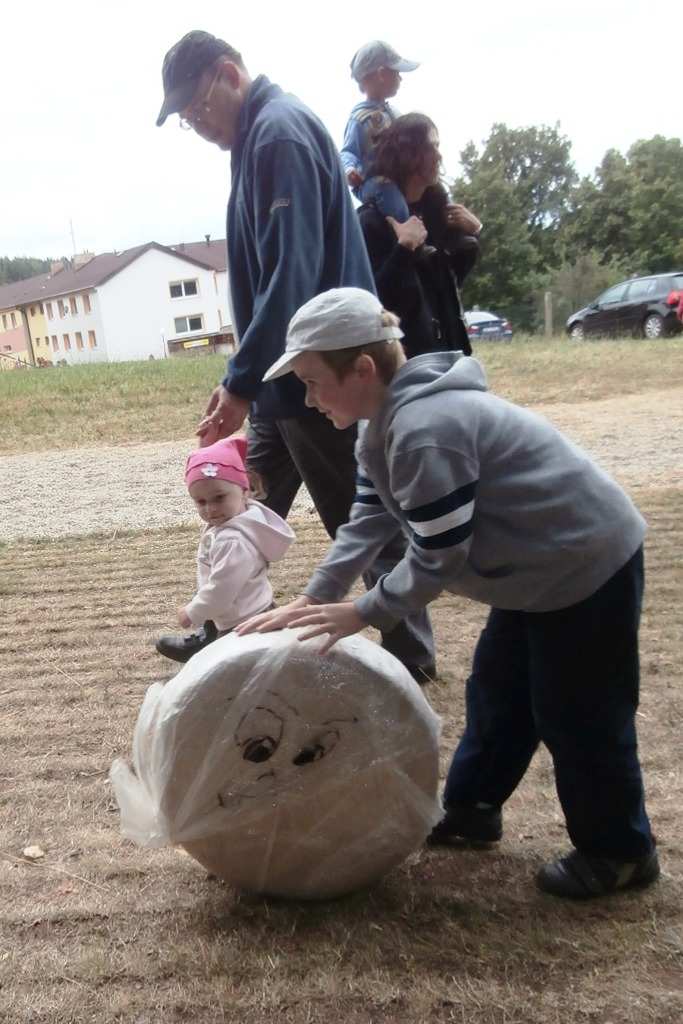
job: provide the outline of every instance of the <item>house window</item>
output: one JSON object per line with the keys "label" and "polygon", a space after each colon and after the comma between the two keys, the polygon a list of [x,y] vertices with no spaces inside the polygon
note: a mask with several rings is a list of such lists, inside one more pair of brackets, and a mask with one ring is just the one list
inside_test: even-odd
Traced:
{"label": "house window", "polygon": [[89,294],[85,293],[82,295],[84,310],[85,313],[91,313],[91,305],[90,298]]}
{"label": "house window", "polygon": [[58,306],[60,317],[63,318],[66,316],[66,307],[63,301],[60,298],[58,301]]}
{"label": "house window", "polygon": [[14,312],[11,312],[10,316],[12,325],[12,327],[16,327],[16,316]]}
{"label": "house window", "polygon": [[53,351],[57,352],[58,350],[58,341],[57,336],[52,335],[52,345]]}
{"label": "house window", "polygon": [[75,296],[69,296],[69,302],[71,313],[75,315],[78,313],[77,301]]}
{"label": "house window", "polygon": [[171,298],[177,298],[185,296],[194,296],[198,294],[198,283],[197,279],[189,279],[181,281],[171,282],[169,286],[170,294]]}
{"label": "house window", "polygon": [[81,332],[76,332],[75,337],[76,342],[76,346],[78,350],[83,350],[84,346],[82,334]]}
{"label": "house window", "polygon": [[5,345],[4,347],[4,351],[8,352],[12,351],[12,346],[10,345]]}
{"label": "house window", "polygon": [[44,341],[46,346],[49,347],[50,341],[49,337],[45,337]]}
{"label": "house window", "polygon": [[96,336],[95,331],[90,330],[88,333],[88,343],[90,349],[95,349],[97,346]]}
{"label": "house window", "polygon": [[190,331],[198,331],[203,330],[203,315],[194,315],[192,316],[174,318],[175,330],[178,333],[184,333]]}
{"label": "house window", "polygon": [[7,317],[5,313],[3,313],[2,316],[3,329],[7,329]]}
{"label": "house window", "polygon": [[71,349],[71,345],[70,338],[68,333],[63,334],[63,339],[64,347],[65,351],[69,351]]}
{"label": "house window", "polygon": [[44,315],[44,308],[42,303],[39,304],[39,309],[40,315]]}
{"label": "house window", "polygon": [[36,307],[32,306],[30,308],[30,313],[31,317],[34,317],[35,315],[35,308]]}
{"label": "house window", "polygon": [[38,348],[41,344],[40,338],[36,338],[35,341],[36,348],[37,346]]}
{"label": "house window", "polygon": [[53,312],[52,305],[49,301],[46,304],[46,309],[48,318],[51,319],[53,318]]}

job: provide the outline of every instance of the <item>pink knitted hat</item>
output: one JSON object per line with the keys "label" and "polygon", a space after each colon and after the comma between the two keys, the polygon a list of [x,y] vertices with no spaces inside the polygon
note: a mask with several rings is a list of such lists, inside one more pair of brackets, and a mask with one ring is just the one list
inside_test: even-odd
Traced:
{"label": "pink knitted hat", "polygon": [[185,471],[185,481],[187,488],[198,479],[219,479],[234,483],[246,490],[250,487],[244,464],[247,450],[247,440],[243,436],[218,441],[211,445],[194,450],[187,459]]}

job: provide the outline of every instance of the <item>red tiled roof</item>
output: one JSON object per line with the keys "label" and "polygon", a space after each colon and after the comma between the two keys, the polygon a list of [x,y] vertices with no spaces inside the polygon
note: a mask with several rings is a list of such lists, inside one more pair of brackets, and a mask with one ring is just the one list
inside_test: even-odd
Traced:
{"label": "red tiled roof", "polygon": [[99,286],[129,265],[142,254],[152,248],[171,253],[193,263],[209,269],[226,270],[226,244],[224,240],[211,242],[181,243],[176,246],[168,247],[152,242],[120,252],[105,253],[94,256],[88,263],[77,269],[70,266],[54,274],[48,273],[0,286],[0,309],[6,309],[41,301]]}

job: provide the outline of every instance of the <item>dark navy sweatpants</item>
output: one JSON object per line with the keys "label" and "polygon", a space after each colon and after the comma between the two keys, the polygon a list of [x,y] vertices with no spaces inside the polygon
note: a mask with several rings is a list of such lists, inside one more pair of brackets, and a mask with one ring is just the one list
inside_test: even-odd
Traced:
{"label": "dark navy sweatpants", "polygon": [[635,721],[639,690],[638,632],[644,581],[642,547],[612,578],[590,597],[561,611],[537,613],[492,609],[477,644],[466,694],[466,728],[450,766],[444,797],[445,805],[486,803],[500,807],[520,782],[539,742],[543,742],[552,754],[557,790],[573,845],[585,854],[629,861],[647,854],[653,846],[637,752]]}

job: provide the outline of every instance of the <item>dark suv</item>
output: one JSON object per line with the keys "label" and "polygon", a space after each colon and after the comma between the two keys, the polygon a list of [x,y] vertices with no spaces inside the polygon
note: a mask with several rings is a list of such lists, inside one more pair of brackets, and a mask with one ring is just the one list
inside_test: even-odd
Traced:
{"label": "dark suv", "polygon": [[603,335],[636,335],[652,339],[679,332],[683,328],[672,307],[665,305],[669,292],[683,289],[683,272],[676,272],[632,279],[610,287],[588,306],[570,316],[565,327],[570,339],[581,340],[585,337]]}

